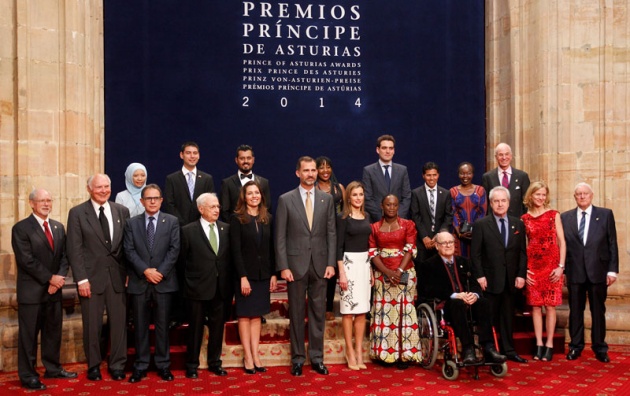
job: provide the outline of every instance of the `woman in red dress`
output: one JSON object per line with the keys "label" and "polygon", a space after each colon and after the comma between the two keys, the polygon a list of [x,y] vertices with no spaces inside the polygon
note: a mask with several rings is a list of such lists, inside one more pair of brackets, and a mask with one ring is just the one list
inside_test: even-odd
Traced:
{"label": "woman in red dress", "polygon": [[[521,217],[525,225],[528,242],[527,250],[528,266],[525,292],[527,303],[533,308],[532,315],[536,340],[536,351],[533,360],[551,361],[553,354],[553,339],[556,322],[556,307],[562,303],[562,283],[566,251],[563,228],[558,211],[549,208],[549,188],[543,181],[531,183],[524,197],[524,203],[529,210]],[[542,310],[545,306],[547,335],[545,344],[543,344],[543,323]]]}

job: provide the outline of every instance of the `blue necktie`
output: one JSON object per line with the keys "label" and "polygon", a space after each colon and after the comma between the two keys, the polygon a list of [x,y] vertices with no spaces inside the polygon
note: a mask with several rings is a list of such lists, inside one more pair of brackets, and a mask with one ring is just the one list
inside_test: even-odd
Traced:
{"label": "blue necktie", "polygon": [[584,245],[584,240],[585,222],[585,218],[587,213],[584,211],[583,211],[579,226],[578,233],[580,240]]}
{"label": "blue necktie", "polygon": [[505,219],[501,218],[500,220],[501,224],[501,228],[500,230],[503,241],[505,246],[507,247],[507,232],[505,223]]}
{"label": "blue necktie", "polygon": [[194,199],[194,183],[193,174],[192,172],[188,172],[187,174],[188,178],[187,179],[187,183],[189,191],[189,194],[191,198],[191,200]]}
{"label": "blue necktie", "polygon": [[384,165],[385,170],[385,174],[384,175],[387,187],[388,192],[390,191],[391,183],[391,179],[390,175],[389,170],[390,165]]}
{"label": "blue necktie", "polygon": [[154,243],[155,233],[155,226],[153,222],[156,219],[152,216],[148,217],[149,222],[147,226],[147,240],[149,249],[151,252]]}

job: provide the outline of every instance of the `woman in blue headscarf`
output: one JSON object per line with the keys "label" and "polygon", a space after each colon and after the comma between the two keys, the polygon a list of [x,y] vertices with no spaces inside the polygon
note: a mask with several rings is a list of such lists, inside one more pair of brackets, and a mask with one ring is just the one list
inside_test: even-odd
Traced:
{"label": "woman in blue headscarf", "polygon": [[125,172],[125,182],[127,189],[121,192],[116,195],[115,202],[124,205],[129,209],[131,217],[144,213],[145,210],[140,201],[142,189],[146,186],[147,174],[145,166],[139,163],[131,163],[127,168]]}

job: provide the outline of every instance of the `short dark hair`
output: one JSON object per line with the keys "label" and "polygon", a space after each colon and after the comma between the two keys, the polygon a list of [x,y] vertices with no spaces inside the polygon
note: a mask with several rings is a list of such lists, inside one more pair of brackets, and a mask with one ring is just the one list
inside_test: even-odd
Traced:
{"label": "short dark hair", "polygon": [[254,152],[252,147],[250,145],[242,144],[238,146],[236,150],[236,158],[238,158],[239,154],[239,152],[244,151],[250,151],[252,152],[252,156],[254,156]]}
{"label": "short dark hair", "polygon": [[312,157],[308,156],[303,156],[299,158],[296,165],[296,170],[300,170],[301,166],[301,163],[306,162],[316,162]]}
{"label": "short dark hair", "polygon": [[423,175],[428,171],[434,169],[439,173],[439,166],[434,162],[429,161],[423,165],[422,171]]}
{"label": "short dark hair", "polygon": [[458,172],[460,168],[464,166],[468,166],[470,167],[472,172],[474,172],[474,167],[471,162],[466,161],[462,162],[458,165]]}
{"label": "short dark hair", "polygon": [[185,150],[185,148],[190,146],[194,147],[198,150],[199,150],[199,146],[196,142],[192,141],[186,141],[188,142],[184,142],[181,146],[180,152],[182,152],[182,154]]}
{"label": "short dark hair", "polygon": [[394,144],[395,147],[395,139],[392,135],[386,134],[379,136],[376,142],[376,147],[380,147],[382,141],[392,141]]}
{"label": "short dark hair", "polygon": [[161,198],[162,196],[162,191],[158,185],[151,183],[153,184],[148,184],[142,189],[141,194],[141,196],[143,199],[145,195],[145,191],[149,189],[154,189],[158,190]]}

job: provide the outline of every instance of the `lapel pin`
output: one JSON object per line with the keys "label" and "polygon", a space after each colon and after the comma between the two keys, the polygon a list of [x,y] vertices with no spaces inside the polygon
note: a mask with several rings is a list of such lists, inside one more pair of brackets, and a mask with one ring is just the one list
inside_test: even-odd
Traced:
{"label": "lapel pin", "polygon": [[57,229],[57,226],[55,224],[54,229]]}
{"label": "lapel pin", "polygon": [[596,221],[600,220],[598,219],[600,218],[596,218]]}
{"label": "lapel pin", "polygon": [[120,220],[117,220],[117,223],[120,223]]}
{"label": "lapel pin", "polygon": [[515,182],[518,183],[518,179],[516,179]]}

